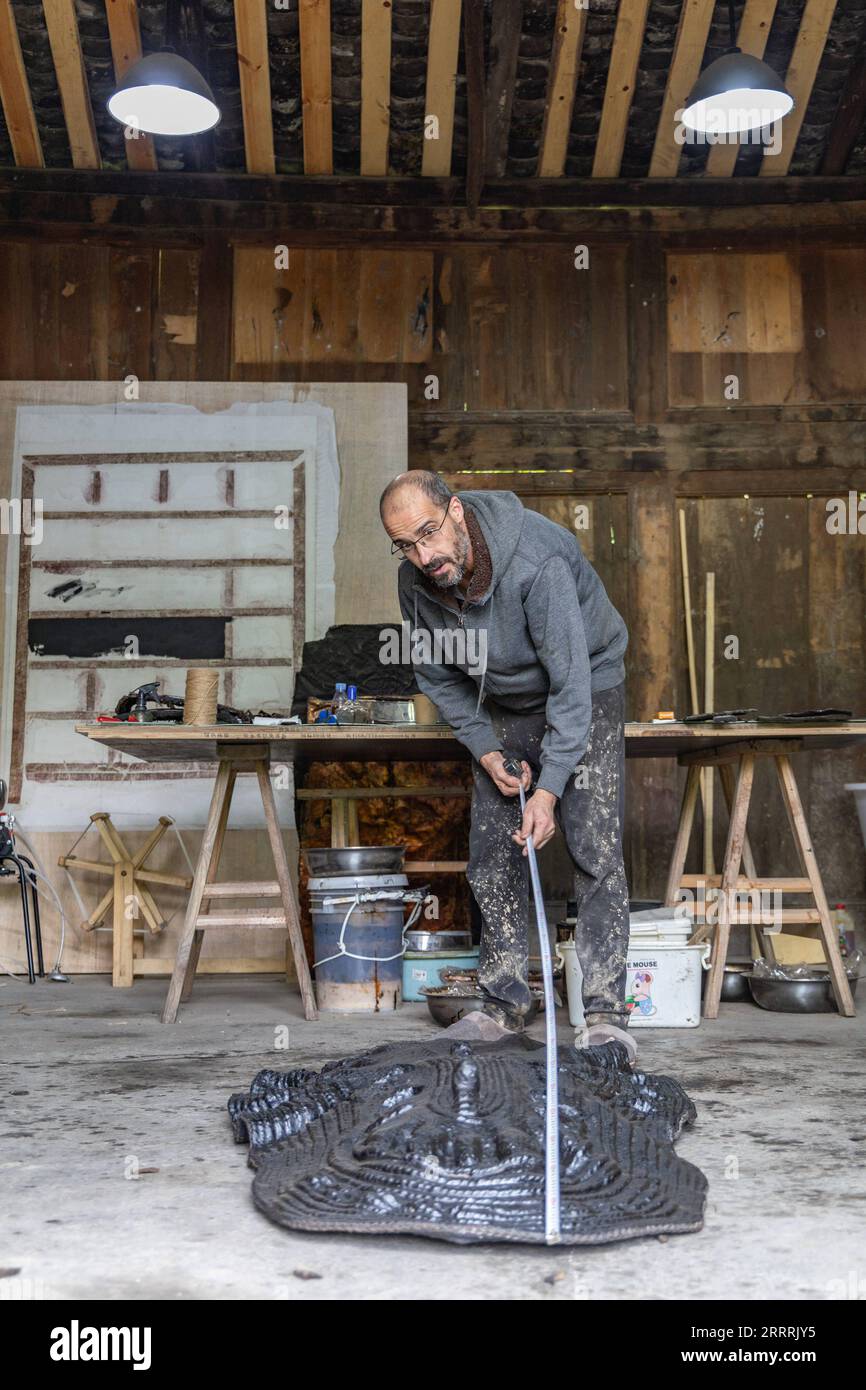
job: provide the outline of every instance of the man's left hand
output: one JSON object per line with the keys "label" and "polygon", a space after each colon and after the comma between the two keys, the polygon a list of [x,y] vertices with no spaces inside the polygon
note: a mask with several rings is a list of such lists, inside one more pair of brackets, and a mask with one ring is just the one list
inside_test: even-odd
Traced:
{"label": "man's left hand", "polygon": [[512,837],[515,842],[523,847],[523,855],[527,855],[526,841],[531,835],[536,852],[554,836],[556,826],[554,812],[557,799],[551,792],[539,789],[527,800],[521,827]]}

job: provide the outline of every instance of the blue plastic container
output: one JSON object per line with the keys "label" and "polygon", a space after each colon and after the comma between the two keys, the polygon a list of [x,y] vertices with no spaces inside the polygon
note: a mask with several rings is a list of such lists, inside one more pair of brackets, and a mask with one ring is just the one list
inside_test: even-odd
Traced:
{"label": "blue plastic container", "polygon": [[480,948],[476,947],[438,952],[406,952],[403,961],[403,973],[402,996],[406,1002],[425,1002],[426,997],[421,991],[426,987],[440,987],[443,982],[439,973],[446,968],[468,970],[477,969]]}

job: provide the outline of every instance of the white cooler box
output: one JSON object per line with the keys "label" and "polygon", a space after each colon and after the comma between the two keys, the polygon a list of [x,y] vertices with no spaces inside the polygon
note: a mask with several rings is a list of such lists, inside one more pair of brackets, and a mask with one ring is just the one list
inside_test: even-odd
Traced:
{"label": "white cooler box", "polygon": [[[701,1016],[701,972],[709,967],[710,943],[688,946],[687,941],[692,932],[692,923],[674,917],[671,909],[655,909],[631,914],[627,962],[626,1000],[630,1011],[629,1027],[652,1027],[673,1028],[698,1026]],[[556,947],[563,959],[566,977],[570,1023],[577,1028],[583,1026],[582,977],[573,942],[562,942]]]}

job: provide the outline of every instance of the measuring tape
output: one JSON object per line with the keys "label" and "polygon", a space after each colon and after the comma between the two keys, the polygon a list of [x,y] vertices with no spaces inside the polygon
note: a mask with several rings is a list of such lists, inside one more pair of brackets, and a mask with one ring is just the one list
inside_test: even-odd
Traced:
{"label": "measuring tape", "polygon": [[[533,840],[530,835],[526,843],[534,901],[541,957],[545,1007],[546,1060],[545,1127],[545,1242],[552,1245],[560,1242],[561,1222],[559,1138],[558,1065],[552,959],[545,910]],[[523,769],[518,759],[506,759],[504,770],[522,779]],[[519,791],[521,812],[525,814],[526,800],[522,780]]]}

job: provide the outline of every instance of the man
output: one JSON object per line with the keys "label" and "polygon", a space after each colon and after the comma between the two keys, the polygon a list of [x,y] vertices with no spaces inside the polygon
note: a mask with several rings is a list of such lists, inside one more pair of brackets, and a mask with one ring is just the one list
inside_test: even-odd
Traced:
{"label": "man", "polygon": [[[401,611],[412,624],[417,683],[474,758],[468,879],[483,919],[478,981],[485,1000],[483,1012],[465,1016],[451,1031],[491,1040],[520,1029],[531,1000],[528,984],[529,887],[526,842],[530,834],[537,850],[550,840],[559,821],[574,868],[579,909],[574,943],[584,976],[585,1028],[576,1041],[582,1046],[621,1040],[635,1057],[625,1004],[628,892],[622,856],[625,625],[571,532],[526,508],[512,492],[451,492],[436,474],[418,470],[398,476],[384,491],[379,510],[395,554],[404,557],[397,576]],[[505,771],[505,758],[518,757],[524,770],[521,780]],[[522,820],[516,797],[536,781]]]}

